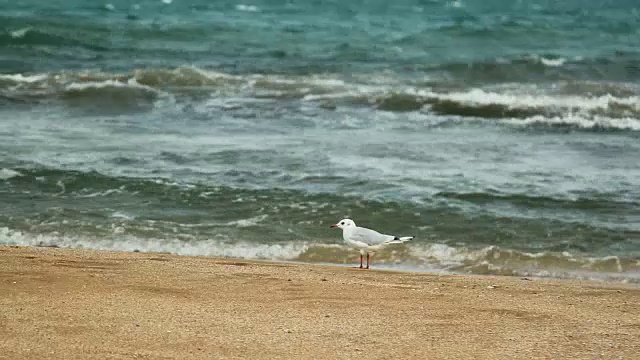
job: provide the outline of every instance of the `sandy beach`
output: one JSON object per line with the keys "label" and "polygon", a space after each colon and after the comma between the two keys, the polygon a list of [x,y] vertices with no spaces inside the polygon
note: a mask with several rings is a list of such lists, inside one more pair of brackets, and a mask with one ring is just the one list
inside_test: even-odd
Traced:
{"label": "sandy beach", "polygon": [[358,269],[343,267],[152,254],[28,247],[0,246],[0,358],[11,359],[326,359],[635,359],[640,353],[640,287],[625,284],[476,276],[445,275]]}

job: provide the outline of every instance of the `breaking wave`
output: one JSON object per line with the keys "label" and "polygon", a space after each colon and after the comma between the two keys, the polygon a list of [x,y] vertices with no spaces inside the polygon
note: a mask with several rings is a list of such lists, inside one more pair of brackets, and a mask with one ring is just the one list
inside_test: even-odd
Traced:
{"label": "breaking wave", "polygon": [[175,238],[144,238],[128,235],[119,234],[117,228],[111,237],[93,237],[53,234],[32,234],[25,232],[12,230],[5,227],[0,229],[0,243],[11,245],[91,249],[104,250],[112,250],[132,252],[140,252],[171,253],[180,255],[225,257],[249,259],[284,260],[291,260],[306,249],[306,243],[280,243],[272,244],[241,242],[233,242],[228,240],[212,239],[207,239],[196,241],[187,241]]}
{"label": "breaking wave", "polygon": [[[8,74],[0,75],[0,97],[16,102],[43,101],[47,103],[58,100],[73,108],[107,111],[144,111],[152,109],[158,100],[170,98],[194,101],[217,99],[252,99],[256,101],[280,101],[297,102],[298,106],[313,105],[329,111],[341,107],[359,108],[363,107],[392,112],[418,112],[443,116],[477,119],[498,119],[522,125],[570,126],[588,129],[638,130],[640,126],[640,89],[626,83],[600,83],[572,81],[560,82],[551,87],[511,84],[460,89],[454,88],[446,89],[446,82],[419,83],[384,74],[368,76],[314,75],[269,75],[261,74],[237,75],[191,67],[182,67],[171,69],[141,69],[128,73],[86,73]],[[235,107],[242,107],[242,101]]]}

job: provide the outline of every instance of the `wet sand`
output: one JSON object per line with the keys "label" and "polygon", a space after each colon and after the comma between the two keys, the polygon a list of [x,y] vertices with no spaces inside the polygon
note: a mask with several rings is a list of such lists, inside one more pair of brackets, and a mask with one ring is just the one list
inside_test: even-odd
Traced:
{"label": "wet sand", "polygon": [[626,284],[479,276],[444,275],[359,269],[343,267],[152,254],[26,247],[0,246],[0,358],[21,359],[392,359],[637,359],[640,352],[640,286]]}

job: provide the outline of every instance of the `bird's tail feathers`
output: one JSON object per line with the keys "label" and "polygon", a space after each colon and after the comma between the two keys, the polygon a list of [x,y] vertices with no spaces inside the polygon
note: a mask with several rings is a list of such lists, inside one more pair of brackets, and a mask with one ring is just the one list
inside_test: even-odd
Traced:
{"label": "bird's tail feathers", "polygon": [[411,240],[415,237],[414,236],[402,237],[397,237],[397,235],[394,239],[387,241],[387,244],[399,244],[410,241]]}

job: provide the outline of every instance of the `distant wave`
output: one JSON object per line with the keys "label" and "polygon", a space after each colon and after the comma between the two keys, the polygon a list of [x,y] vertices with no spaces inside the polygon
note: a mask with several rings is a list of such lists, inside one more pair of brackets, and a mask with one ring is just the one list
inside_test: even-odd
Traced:
{"label": "distant wave", "polygon": [[97,44],[85,39],[80,38],[78,34],[70,32],[54,31],[49,31],[35,27],[25,27],[5,32],[0,32],[0,46],[32,46],[37,45],[63,47],[80,47],[95,51],[107,51],[108,47]]}
{"label": "distant wave", "polygon": [[461,92],[435,93],[424,94],[425,103],[431,104],[431,110],[442,114],[471,116],[490,118],[526,118],[536,115],[549,116],[553,117],[557,116],[578,114],[586,117],[599,115],[613,118],[640,117],[640,96],[618,97],[607,95],[600,96],[578,95],[529,94],[521,92],[516,89],[504,92],[479,89],[472,89]]}
{"label": "distant wave", "polygon": [[11,169],[4,168],[0,168],[0,180],[6,180],[14,177],[21,176],[23,175],[19,172]]}
{"label": "distant wave", "polygon": [[555,54],[528,54],[510,57],[499,57],[492,59],[479,60],[472,62],[453,62],[419,65],[412,67],[414,69],[436,74],[445,74],[449,78],[469,84],[486,84],[507,82],[536,83],[554,81],[579,81],[630,82],[640,79],[640,74],[637,62],[637,54],[620,53],[596,58],[571,57]]}
{"label": "distant wave", "polygon": [[373,74],[346,78],[337,74],[307,75],[260,74],[238,75],[191,67],[182,67],[173,69],[141,69],[128,73],[95,73],[89,72],[37,74],[0,74],[0,96],[18,103],[63,100],[67,106],[111,111],[138,111],[151,109],[157,100],[167,96],[175,99],[194,100],[229,97],[277,101],[299,101],[316,104],[325,109],[340,107],[373,107],[379,110],[395,112],[423,112],[446,116],[488,119],[502,119],[509,123],[517,123],[525,125],[571,126],[587,129],[639,130],[640,126],[640,88],[627,83],[601,83],[590,81],[569,81],[557,82],[553,86],[511,83],[491,86],[461,88],[442,80],[421,83],[385,74]]}
{"label": "distant wave", "polygon": [[103,69],[109,71],[131,71],[136,67],[179,66],[184,63],[219,66],[227,71],[242,73],[321,74],[332,72],[352,73],[390,70],[399,71],[414,69],[419,71],[444,73],[450,78],[467,83],[532,82],[570,80],[635,81],[639,79],[636,41],[637,15],[629,0],[616,5],[597,3],[587,12],[575,3],[513,6],[501,0],[481,7],[470,7],[463,1],[425,1],[418,5],[396,4],[392,6],[344,2],[314,2],[295,4],[287,2],[229,2],[189,3],[156,0],[142,3],[104,2],[88,5],[78,2],[66,4],[55,16],[49,16],[50,5],[30,3],[18,8],[6,5],[0,15],[0,46],[3,50],[2,69],[37,69],[42,72],[57,69]]}
{"label": "distant wave", "polygon": [[92,82],[72,83],[64,87],[62,91],[61,96],[65,103],[76,108],[84,108],[88,110],[98,110],[101,112],[109,111],[110,112],[135,111],[133,110],[143,111],[151,109],[154,105],[155,100],[158,98],[159,92],[152,88],[138,84],[132,80],[125,82],[127,83],[114,80],[106,80],[99,82]]}
{"label": "distant wave", "polygon": [[502,194],[490,192],[471,193],[449,192],[440,192],[435,196],[467,201],[480,204],[484,204],[494,202],[503,202],[515,205],[525,206],[530,209],[535,208],[560,208],[570,210],[582,209],[586,210],[609,209],[622,209],[627,207],[632,208],[636,206],[640,206],[640,203],[627,202],[605,201],[599,198],[558,198],[520,194]]}

